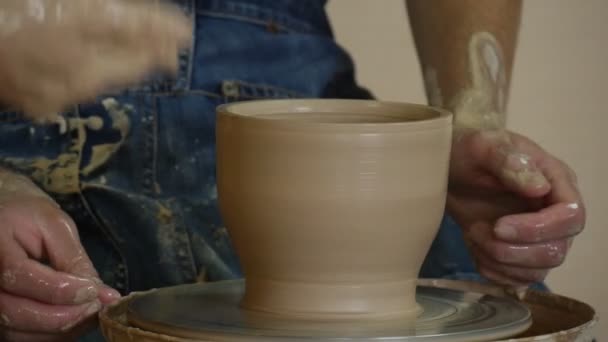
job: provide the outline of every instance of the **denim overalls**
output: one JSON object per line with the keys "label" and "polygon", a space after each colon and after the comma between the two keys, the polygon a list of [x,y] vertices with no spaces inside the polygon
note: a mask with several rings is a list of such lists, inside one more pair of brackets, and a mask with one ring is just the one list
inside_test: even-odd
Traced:
{"label": "denim overalls", "polygon": [[[334,41],[322,0],[173,0],[193,19],[195,40],[191,51],[181,54],[178,78],[153,77],[143,85],[115,94],[104,95],[95,103],[80,105],[63,114],[63,119],[53,124],[35,125],[25,121],[19,113],[0,112],[0,165],[29,176],[56,199],[77,223],[83,244],[104,281],[123,293],[199,281],[214,281],[242,277],[241,270],[218,212],[215,178],[215,107],[226,102],[265,98],[321,97],[328,98],[373,98],[370,93],[355,83],[353,64],[348,54]],[[422,268],[421,276],[480,280],[464,244],[459,228],[447,216]],[[89,336],[89,342],[101,337]]]}

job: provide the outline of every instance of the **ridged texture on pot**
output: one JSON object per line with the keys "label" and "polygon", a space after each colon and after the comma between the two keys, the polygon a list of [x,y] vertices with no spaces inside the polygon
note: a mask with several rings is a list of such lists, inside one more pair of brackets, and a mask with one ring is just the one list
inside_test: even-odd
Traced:
{"label": "ridged texture on pot", "polygon": [[246,275],[246,293],[242,305],[249,309],[312,319],[380,318],[406,315],[415,317],[419,309],[415,300],[415,283],[420,267],[437,232],[445,208],[452,129],[450,113],[429,107],[412,104],[354,100],[274,100],[230,104],[218,108],[217,129],[217,179],[220,210]]}

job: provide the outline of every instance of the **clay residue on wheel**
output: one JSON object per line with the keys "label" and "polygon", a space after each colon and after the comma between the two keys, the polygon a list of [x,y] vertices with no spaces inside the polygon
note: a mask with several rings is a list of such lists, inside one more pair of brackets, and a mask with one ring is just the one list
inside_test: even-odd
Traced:
{"label": "clay residue on wheel", "polygon": [[510,297],[524,302],[531,311],[533,324],[526,332],[508,341],[515,342],[594,342],[593,329],[597,321],[596,311],[589,305],[574,299],[547,292],[541,292],[530,289],[525,290],[509,288],[473,282],[442,279],[419,279],[419,285],[453,289],[463,291],[468,291],[486,294],[498,297]]}

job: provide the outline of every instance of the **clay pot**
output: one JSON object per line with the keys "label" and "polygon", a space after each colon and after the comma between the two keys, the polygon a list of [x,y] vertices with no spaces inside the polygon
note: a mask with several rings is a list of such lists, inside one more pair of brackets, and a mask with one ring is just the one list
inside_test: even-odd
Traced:
{"label": "clay pot", "polygon": [[451,113],[419,105],[358,100],[269,100],[237,103],[219,106],[217,122],[217,167],[219,200],[222,215],[242,264],[246,279],[246,293],[241,304],[244,308],[297,317],[320,319],[384,318],[396,315],[416,315],[415,289],[418,272],[438,229],[445,205],[451,140]]}

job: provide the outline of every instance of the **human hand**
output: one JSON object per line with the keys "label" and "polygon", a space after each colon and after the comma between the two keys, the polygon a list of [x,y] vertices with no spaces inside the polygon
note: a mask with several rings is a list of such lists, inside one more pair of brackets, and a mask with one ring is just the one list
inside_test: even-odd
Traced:
{"label": "human hand", "polygon": [[123,87],[140,80],[153,70],[175,72],[178,66],[178,51],[190,46],[192,30],[190,21],[175,8],[159,1],[107,0],[1,0],[0,6],[0,103],[24,111],[27,116],[38,121],[51,120],[67,106],[90,100],[101,93],[115,87]]}
{"label": "human hand", "polygon": [[93,327],[96,322],[96,314],[103,305],[111,303],[120,297],[119,293],[103,284],[79,241],[78,233],[73,221],[43,192],[36,187],[29,179],[0,170],[0,340],[10,342],[63,342],[73,340]]}
{"label": "human hand", "polygon": [[585,223],[585,210],[582,199],[577,187],[575,174],[568,166],[525,137],[508,131],[486,131],[468,130],[456,133],[452,151],[447,207],[448,211],[461,226],[480,273],[487,278],[499,284],[517,286],[543,281],[550,270],[563,262],[575,236],[581,232]]}

